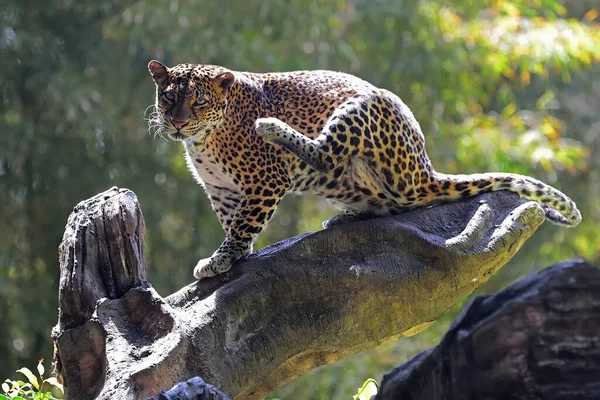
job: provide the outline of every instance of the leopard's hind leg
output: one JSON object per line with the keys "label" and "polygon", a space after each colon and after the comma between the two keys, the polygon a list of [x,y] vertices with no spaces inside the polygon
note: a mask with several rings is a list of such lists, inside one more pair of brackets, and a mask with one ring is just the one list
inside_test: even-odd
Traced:
{"label": "leopard's hind leg", "polygon": [[326,229],[336,226],[352,222],[362,221],[374,218],[381,217],[377,213],[372,211],[367,211],[347,210],[339,214],[335,215],[322,223],[323,228]]}

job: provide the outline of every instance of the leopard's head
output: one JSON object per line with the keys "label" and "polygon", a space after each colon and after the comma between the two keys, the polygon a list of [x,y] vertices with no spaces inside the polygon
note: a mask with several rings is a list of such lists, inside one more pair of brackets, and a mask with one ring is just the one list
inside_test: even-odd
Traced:
{"label": "leopard's head", "polygon": [[197,135],[203,135],[209,133],[222,122],[226,112],[227,104],[227,94],[236,80],[233,73],[221,67],[195,64],[182,64],[169,68],[157,61],[153,60],[148,65],[149,70],[156,85],[156,97],[155,110],[151,115],[149,124],[161,135],[166,134],[173,139],[182,140]]}

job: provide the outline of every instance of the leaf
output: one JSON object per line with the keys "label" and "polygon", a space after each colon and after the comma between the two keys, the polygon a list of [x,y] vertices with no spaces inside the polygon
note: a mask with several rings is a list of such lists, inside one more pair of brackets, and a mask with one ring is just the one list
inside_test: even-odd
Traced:
{"label": "leaf", "polygon": [[37,367],[38,372],[41,378],[42,377],[43,377],[45,370],[44,366],[43,365],[43,359],[41,359],[38,364]]}
{"label": "leaf", "polygon": [[547,90],[538,100],[536,103],[536,109],[539,110],[545,110],[548,105],[554,98],[554,94],[551,90]]}
{"label": "leaf", "polygon": [[500,7],[503,12],[510,16],[517,17],[521,15],[520,11],[514,4],[506,2],[502,2]]}
{"label": "leaf", "polygon": [[502,110],[502,117],[506,119],[507,118],[514,114],[517,110],[517,105],[513,102],[509,104]]}
{"label": "leaf", "polygon": [[363,386],[359,389],[357,394],[353,398],[353,400],[370,400],[372,396],[376,395],[378,391],[378,384],[374,379],[370,378],[364,382]]}
{"label": "leaf", "polygon": [[37,389],[39,389],[39,385],[37,377],[31,372],[32,371],[25,367],[15,371],[21,373],[26,376],[30,383]]}
{"label": "leaf", "polygon": [[524,86],[528,86],[530,84],[531,80],[530,72],[527,70],[525,69],[521,71],[521,82]]}
{"label": "leaf", "polygon": [[583,19],[591,22],[592,21],[597,18],[599,14],[597,10],[595,9],[590,9],[583,17]]}
{"label": "leaf", "polygon": [[9,400],[8,397],[4,396],[6,395],[0,394],[0,400]]}
{"label": "leaf", "polygon": [[19,390],[20,386],[18,382],[7,379],[6,378],[6,383],[11,385],[11,387],[7,393],[9,399],[11,399],[19,394]]}
{"label": "leaf", "polygon": [[62,384],[59,382],[58,381],[56,377],[51,377],[44,380],[44,383],[46,383],[50,385],[55,387],[63,393],[64,393],[64,389]]}

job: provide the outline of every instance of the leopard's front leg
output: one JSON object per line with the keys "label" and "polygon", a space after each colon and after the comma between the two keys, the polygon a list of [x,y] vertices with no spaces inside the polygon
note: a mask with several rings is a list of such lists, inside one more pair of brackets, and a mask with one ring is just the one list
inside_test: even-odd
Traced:
{"label": "leopard's front leg", "polygon": [[255,123],[255,132],[268,143],[284,147],[304,161],[313,168],[321,172],[327,172],[333,169],[336,164],[336,160],[327,153],[328,149],[326,138],[312,139],[304,135],[293,128],[286,123],[276,118],[259,118]]}
{"label": "leopard's front leg", "polygon": [[342,159],[349,155],[354,156],[365,156],[372,159],[374,155],[372,150],[374,146],[371,140],[371,127],[365,126],[363,121],[356,116],[365,112],[375,100],[370,96],[365,97],[357,96],[339,105],[327,121],[318,136],[314,139],[305,135],[283,121],[273,117],[265,118],[260,118],[255,121],[255,131],[265,142],[282,147],[299,157],[315,170],[326,173],[334,169]]}
{"label": "leopard's front leg", "polygon": [[235,213],[238,208],[242,198],[241,193],[237,190],[225,187],[222,187],[205,183],[205,189],[211,202],[212,209],[216,214],[219,221],[223,229],[227,233],[229,230]]}
{"label": "leopard's front leg", "polygon": [[246,192],[234,214],[224,241],[211,257],[199,261],[194,270],[194,276],[198,279],[214,276],[228,271],[236,261],[252,252],[252,245],[258,235],[266,225],[285,193],[284,188],[272,189],[266,185],[257,185],[257,189],[251,189]]}

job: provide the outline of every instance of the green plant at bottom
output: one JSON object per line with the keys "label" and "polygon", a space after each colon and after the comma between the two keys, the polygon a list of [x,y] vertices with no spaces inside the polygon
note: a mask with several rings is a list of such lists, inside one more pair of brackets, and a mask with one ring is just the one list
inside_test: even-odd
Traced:
{"label": "green plant at bottom", "polygon": [[42,359],[38,362],[37,369],[40,379],[29,369],[25,367],[16,371],[22,374],[27,378],[28,382],[20,380],[14,380],[6,379],[1,386],[4,394],[0,394],[0,400],[19,400],[23,399],[46,400],[56,400],[61,399],[64,392],[62,384],[55,377],[51,377],[44,379],[45,370]]}

